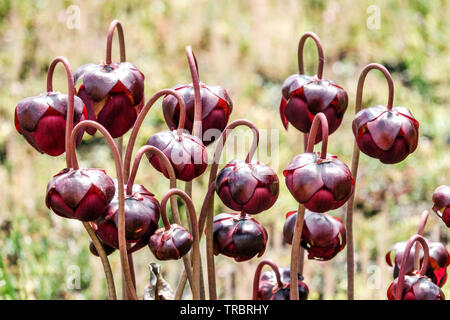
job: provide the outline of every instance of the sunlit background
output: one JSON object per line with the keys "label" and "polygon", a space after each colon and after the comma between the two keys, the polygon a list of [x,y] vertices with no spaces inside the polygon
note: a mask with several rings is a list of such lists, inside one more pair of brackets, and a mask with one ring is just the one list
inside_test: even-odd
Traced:
{"label": "sunlit background", "polygon": [[[235,103],[231,119],[247,118],[263,130],[278,129],[278,171],[281,189],[278,201],[270,210],[255,216],[269,231],[269,241],[264,257],[241,263],[222,256],[216,258],[219,299],[250,299],[254,269],[261,258],[270,258],[280,266],[289,266],[290,246],[283,243],[282,230],[287,212],[298,206],[285,186],[282,171],[294,156],[302,151],[302,135],[292,127],[286,133],[279,118],[280,87],[286,77],[297,71],[297,48],[299,36],[307,31],[315,31],[322,39],[325,56],[324,78],[331,79],[346,89],[349,96],[349,106],[341,128],[330,137],[328,150],[350,165],[354,139],[351,130],[357,81],[361,69],[372,61],[386,66],[392,74],[395,85],[394,105],[408,106],[420,124],[419,149],[398,165],[385,165],[362,154],[357,184],[354,228],[357,271],[355,282],[357,299],[386,299],[386,291],[392,279],[392,269],[386,265],[385,254],[395,242],[407,240],[417,229],[421,212],[432,207],[431,194],[438,185],[449,184],[450,174],[449,84],[450,74],[449,29],[450,3],[446,1],[352,1],[289,0],[217,1],[51,1],[47,0],[27,1],[1,0],[0,8],[0,299],[103,299],[108,297],[100,260],[89,253],[89,238],[79,221],[62,219],[46,208],[44,200],[47,183],[53,175],[65,166],[64,157],[52,158],[35,151],[14,129],[14,108],[20,99],[45,92],[46,71],[53,57],[61,55],[68,58],[74,69],[85,63],[98,63],[105,58],[107,28],[113,19],[119,19],[124,27],[128,60],[138,66],[145,75],[145,92],[147,98],[158,90],[191,81],[184,48],[190,44],[196,53],[201,80],[207,84],[224,86]],[[345,249],[329,262],[305,261],[304,278],[310,289],[310,299],[346,299],[346,254]],[[78,150],[81,167],[102,167],[113,177],[115,171],[109,149],[99,135],[93,137],[86,135]],[[375,71],[367,77],[363,103],[367,106],[387,103],[387,86],[381,74]],[[159,200],[169,187],[168,181],[143,160],[136,182],[144,184]],[[147,247],[134,254],[138,295],[142,295],[149,278],[147,265],[156,260]],[[144,123],[137,145],[142,145],[152,133],[166,129],[159,101]],[[433,213],[425,229],[426,237],[447,243],[449,231]],[[176,288],[183,265],[181,261],[161,263],[164,277]],[[310,39],[305,46],[306,73],[315,74],[317,66],[316,48]],[[205,193],[208,171],[194,183],[193,197],[198,211]],[[59,66],[56,71],[54,85],[56,90],[67,92],[65,73]],[[117,251],[110,256],[117,284],[120,290],[120,263]],[[80,289],[73,288],[70,277],[80,271]],[[216,200],[216,213],[231,211]],[[118,42],[113,43],[113,60],[118,58]],[[344,220],[344,208],[331,213]],[[201,241],[202,259],[205,266],[205,243]],[[442,291],[450,295],[447,283]],[[215,147],[208,147],[211,157]],[[185,299],[191,294],[186,289]]]}

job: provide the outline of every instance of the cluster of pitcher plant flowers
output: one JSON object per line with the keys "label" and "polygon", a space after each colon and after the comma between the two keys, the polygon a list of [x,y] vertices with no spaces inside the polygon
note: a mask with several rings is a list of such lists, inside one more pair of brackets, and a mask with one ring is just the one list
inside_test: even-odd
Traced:
{"label": "cluster of pitcher plant flowers", "polygon": [[[115,282],[108,256],[119,249],[122,274],[124,299],[139,299],[133,267],[133,253],[147,246],[157,260],[183,260],[184,270],[174,294],[166,290],[164,295],[181,300],[187,282],[195,299],[207,299],[217,299],[214,255],[224,255],[240,263],[265,255],[269,235],[265,227],[257,221],[259,215],[273,207],[279,195],[279,179],[274,169],[254,158],[259,142],[259,131],[251,121],[244,119],[228,122],[234,106],[225,88],[200,83],[197,61],[191,47],[185,47],[192,82],[157,91],[146,103],[144,96],[144,75],[133,63],[126,61],[124,32],[119,21],[114,19],[108,30],[105,62],[84,64],[73,73],[67,58],[57,57],[51,62],[48,72],[46,93],[20,100],[15,110],[15,127],[33,148],[52,157],[65,153],[66,166],[52,177],[48,183],[45,201],[48,208],[61,217],[81,221],[91,239],[89,250],[100,258],[105,274],[110,299],[117,299]],[[348,105],[347,91],[334,82],[323,78],[324,56],[321,41],[315,33],[307,32],[300,39],[298,49],[298,73],[288,77],[282,87],[280,113],[283,125],[287,130],[289,123],[303,134],[303,151],[290,162],[283,172],[287,188],[298,203],[298,209],[287,213],[283,231],[284,241],[292,246],[290,266],[279,269],[273,261],[264,258],[257,266],[254,277],[252,298],[256,300],[306,300],[310,290],[303,277],[304,249],[308,254],[308,259],[324,261],[332,259],[347,246],[347,265],[348,299],[354,299],[354,257],[352,217],[360,151],[386,164],[393,164],[402,161],[417,148],[419,123],[406,107],[393,107],[394,90],[392,78],[386,68],[378,64],[369,64],[362,71],[358,82],[353,129],[355,140],[351,169],[335,155],[327,152],[328,136],[339,129]],[[394,268],[394,280],[387,293],[388,299],[445,299],[441,289],[446,281],[450,256],[444,244],[428,240],[422,236],[428,214],[425,210],[417,233],[409,241],[395,244],[386,256],[387,263]],[[116,172],[114,179],[103,169],[79,167],[76,150],[85,132],[93,136],[97,131],[106,139],[113,155]],[[385,75],[389,88],[388,104],[362,109],[362,92],[366,74],[373,69],[378,69]],[[253,133],[253,141],[244,160],[236,158],[218,170],[222,152],[230,132],[241,125],[247,127]],[[161,97],[164,116],[168,129],[154,134],[133,154],[136,139],[143,122],[151,108]],[[152,166],[169,180],[169,189],[159,201],[148,186],[134,183],[143,155]],[[204,174],[209,164],[206,146],[216,144],[210,168],[206,194],[200,208],[192,202],[192,182]],[[440,186],[433,195],[433,210],[450,227],[450,186]],[[304,74],[303,49],[307,38],[312,38],[317,46],[319,59],[317,75]],[[53,72],[58,63],[63,64],[67,74],[68,94],[53,91]],[[117,30],[120,48],[120,62],[113,62],[111,58],[113,34]],[[225,206],[233,211],[214,215],[214,202],[216,193]],[[182,226],[176,195],[185,203],[188,226]],[[332,211],[347,204],[345,224]],[[201,254],[200,240],[204,233],[206,238],[205,254]],[[207,267],[207,290],[203,278],[202,265]],[[170,201],[173,223],[169,219],[166,203]],[[185,190],[178,189],[177,180],[185,181]],[[130,131],[128,143],[123,147],[123,136]],[[321,142],[321,151],[314,151],[314,145]],[[261,273],[265,265],[270,266],[272,270]]]}

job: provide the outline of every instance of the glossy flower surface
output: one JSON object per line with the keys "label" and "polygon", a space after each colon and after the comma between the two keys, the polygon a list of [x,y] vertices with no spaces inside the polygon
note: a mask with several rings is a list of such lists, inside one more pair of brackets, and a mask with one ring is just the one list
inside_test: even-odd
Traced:
{"label": "glossy flower surface", "polygon": [[[450,255],[443,243],[426,240],[429,248],[429,262],[426,275],[431,281],[440,287],[444,285],[447,279],[447,268],[450,263]],[[392,247],[386,255],[386,261],[389,266],[394,267],[394,278],[398,277],[399,270],[406,246],[407,242],[399,242]],[[413,275],[414,265],[414,259],[416,246],[413,246],[407,261],[406,270],[406,274]],[[423,249],[420,247],[419,255],[421,263],[423,262]]]}
{"label": "glossy flower surface", "polygon": [[[200,91],[202,99],[202,142],[206,146],[213,142],[225,128],[228,122],[233,107],[232,102],[225,89],[219,86],[208,86],[200,82]],[[192,133],[194,118],[194,89],[192,83],[172,88],[179,93],[183,99],[186,107],[186,116],[185,129]],[[177,99],[171,95],[167,95],[164,99],[162,104],[164,116],[169,129],[173,130],[177,128],[180,115],[180,108]],[[209,135],[207,130],[210,130]]]}
{"label": "glossy flower surface", "polygon": [[176,224],[172,224],[169,230],[162,228],[158,229],[151,237],[148,245],[153,253],[157,259],[162,260],[176,260],[184,256],[191,249],[193,242],[193,237],[188,230],[181,226]]}
{"label": "glossy flower surface", "polygon": [[62,217],[84,221],[94,221],[104,216],[106,208],[113,198],[115,189],[113,180],[106,174],[104,170],[96,169],[75,169],[66,168],[53,177],[48,184],[46,196],[46,205],[54,212]]}
{"label": "glossy flower surface", "polygon": [[[160,213],[160,209],[158,201],[154,197],[154,195],[141,185],[134,184],[132,190],[132,194],[125,197],[124,209],[125,217],[125,236],[127,244],[131,246],[128,252],[130,253],[134,252],[148,244],[149,239],[157,229]],[[97,222],[97,233],[100,239],[106,244],[114,248],[119,249],[118,232],[118,196],[116,191],[114,198],[108,206],[106,210],[106,217]]]}
{"label": "glossy flower surface", "polygon": [[[27,141],[32,146],[38,151],[53,156],[58,156],[65,152],[65,138],[66,122],[68,102],[68,95],[57,92],[49,92],[40,95],[26,98],[20,101],[15,110],[15,125],[16,129]],[[87,119],[87,112],[82,100],[75,96],[74,101],[74,118],[73,123],[75,126],[78,122]],[[77,145],[80,143],[84,130],[81,130],[77,138]]]}
{"label": "glossy flower surface", "polygon": [[[173,166],[177,180],[190,181],[199,176],[206,170],[208,163],[208,157],[206,149],[199,138],[186,133],[178,134],[177,130],[173,131],[166,130],[155,134],[148,139],[147,145],[154,146],[163,152],[167,157]],[[156,169],[164,174],[168,179],[168,173],[160,161],[159,157],[151,153],[146,153],[147,156],[150,162]]]}
{"label": "glossy flower surface", "polygon": [[[104,249],[107,256],[113,253],[116,249],[104,243],[99,239]],[[97,250],[93,242],[91,240],[89,247],[90,252],[94,255],[98,257],[99,257],[98,251]]]}
{"label": "glossy flower surface", "polygon": [[[304,221],[301,238],[301,246],[305,248],[308,252],[308,259],[321,260],[329,260],[335,257],[339,252],[343,250],[346,244],[346,234],[345,227],[341,220],[325,213],[318,213],[307,210],[305,212]],[[286,214],[286,219],[283,230],[283,236],[286,243],[292,244],[297,215],[297,211],[291,211]]]}
{"label": "glossy flower surface", "polygon": [[[139,106],[143,101],[144,93],[144,75],[132,64],[128,62],[120,62],[122,63],[102,64],[86,64],[77,69],[74,75],[75,82],[82,78],[83,83],[79,88],[77,94],[85,103],[89,120],[97,121],[105,127],[110,133],[113,138],[119,137],[126,133],[134,124],[137,117]],[[91,134],[95,133],[95,129],[90,128],[86,131]]]}
{"label": "glossy flower surface", "polygon": [[[416,274],[412,275],[405,275],[405,282],[402,294],[402,300],[445,300],[439,287],[426,277]],[[395,298],[397,287],[398,281],[397,277],[389,287],[387,292],[387,296],[389,300],[396,300]]]}
{"label": "glossy flower surface", "polygon": [[347,165],[331,154],[327,154],[326,160],[320,158],[320,152],[306,153],[297,155],[283,172],[286,180],[286,184],[289,190],[296,200],[310,210],[316,212],[324,212],[339,208],[349,199],[353,192],[354,188],[354,181],[351,173]]}
{"label": "glossy flower surface", "polygon": [[363,109],[355,115],[352,125],[353,132],[360,150],[369,156],[378,159],[383,163],[390,164],[398,163],[405,159],[408,155],[414,152],[417,147],[419,134],[419,124],[408,109],[404,107],[395,107],[390,110],[384,106],[379,105],[377,106]]}
{"label": "glossy flower surface", "polygon": [[256,255],[259,257],[263,255],[265,250],[268,237],[267,232],[263,226],[259,224],[256,220],[249,215],[242,216],[240,213],[222,213],[214,217],[213,228],[214,255],[222,254],[226,256],[234,258],[238,262],[246,261],[252,258]]}
{"label": "glossy flower surface", "polygon": [[446,226],[450,228],[450,186],[449,186],[444,185],[440,186],[434,191],[432,199],[434,203],[433,210],[439,213],[440,216],[446,225]]}
{"label": "glossy flower surface", "polygon": [[275,172],[269,167],[263,163],[254,160],[249,163],[236,159],[227,164],[219,173],[216,180],[216,187],[217,193],[225,205],[234,210],[241,211],[252,214],[256,214],[266,210],[273,206],[277,199],[279,194],[279,181]]}
{"label": "glossy flower surface", "polygon": [[[346,91],[341,87],[329,80],[320,79],[306,75],[295,74],[288,77],[283,84],[282,91],[282,96],[280,106],[280,113],[283,125],[287,129],[290,122],[295,128],[304,133],[308,133],[311,127],[314,116],[321,112],[326,116],[329,126],[329,135],[338,129],[341,123],[348,104],[348,97]],[[320,128],[315,143],[320,142],[322,137]]]}
{"label": "glossy flower surface", "polygon": [[[277,282],[275,273],[273,270],[269,270],[261,274],[259,282],[259,289],[258,300],[290,300],[290,268],[280,268],[279,270],[283,287],[280,287]],[[307,300],[309,292],[309,288],[303,281],[303,277],[298,273],[298,282],[299,300]]]}

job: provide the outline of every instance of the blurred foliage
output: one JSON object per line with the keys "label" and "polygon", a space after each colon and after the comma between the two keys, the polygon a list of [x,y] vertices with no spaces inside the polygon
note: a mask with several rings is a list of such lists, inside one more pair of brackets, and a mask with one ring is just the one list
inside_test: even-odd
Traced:
{"label": "blurred foliage", "polygon": [[[268,230],[270,239],[264,257],[273,259],[281,266],[289,265],[290,247],[282,243],[283,215],[297,206],[282,182],[282,170],[293,157],[302,150],[301,135],[292,128],[287,132],[282,128],[278,110],[283,79],[297,70],[297,46],[300,35],[306,31],[314,31],[322,38],[326,60],[324,77],[334,80],[349,92],[349,107],[341,128],[330,137],[329,150],[350,165],[353,140],[351,125],[356,85],[360,70],[369,62],[381,62],[391,71],[395,82],[395,105],[408,106],[421,124],[418,150],[401,164],[387,166],[361,155],[356,195],[355,240],[357,270],[356,291],[358,298],[385,299],[385,292],[392,278],[392,270],[385,265],[384,255],[394,242],[406,240],[416,231],[421,211],[431,207],[431,195],[436,186],[449,183],[450,173],[449,81],[450,77],[449,28],[450,4],[446,1],[409,0],[357,1],[286,0],[214,1],[199,0],[163,1],[51,1],[47,0],[25,1],[1,0],[0,5],[0,163],[0,226],[0,299],[99,299],[107,297],[101,263],[88,252],[89,239],[78,222],[64,220],[51,213],[44,205],[45,188],[49,178],[65,165],[63,157],[53,158],[37,154],[14,129],[14,107],[21,98],[44,92],[46,71],[52,58],[61,55],[69,59],[74,69],[83,64],[104,60],[107,27],[114,18],[121,20],[125,31],[128,60],[137,65],[146,76],[146,98],[160,89],[191,81],[183,47],[191,44],[197,56],[202,81],[212,85],[219,84],[227,89],[235,105],[231,119],[248,118],[261,129],[277,129],[279,141],[269,163],[280,173],[281,189],[279,200],[271,210],[256,217]],[[310,298],[346,299],[345,249],[331,262],[306,261],[304,276],[311,290]],[[225,257],[216,257],[219,297],[248,299],[251,295],[251,276],[259,259],[239,264]],[[102,167],[114,175],[113,162],[106,144],[98,137],[86,136],[79,150],[80,166]],[[374,72],[367,78],[364,95],[364,107],[387,101],[387,87],[381,74]],[[168,187],[168,182],[147,163],[142,163],[137,182],[145,184],[159,199]],[[156,107],[145,122],[138,139],[139,146],[154,132],[165,129],[161,108]],[[148,281],[147,264],[155,260],[146,248],[134,255],[140,293]],[[447,241],[447,230],[439,220],[432,216],[426,229],[426,236]],[[182,268],[182,262],[161,263],[165,277],[174,287]],[[306,71],[313,74],[317,65],[316,48],[308,41],[305,48]],[[69,29],[68,24],[70,5],[80,7],[81,29]],[[199,210],[206,187],[206,176],[194,183],[194,199]],[[79,290],[72,290],[68,284],[73,265],[79,267],[81,277]],[[368,29],[367,22],[374,7],[380,12],[380,28]],[[66,91],[65,74],[61,67],[55,74],[55,90]],[[119,258],[117,252],[110,257],[119,289],[120,285]],[[216,201],[216,212],[229,210]],[[343,209],[332,213],[344,219]],[[112,58],[117,58],[118,50],[116,42]],[[443,292],[450,294],[447,284]]]}

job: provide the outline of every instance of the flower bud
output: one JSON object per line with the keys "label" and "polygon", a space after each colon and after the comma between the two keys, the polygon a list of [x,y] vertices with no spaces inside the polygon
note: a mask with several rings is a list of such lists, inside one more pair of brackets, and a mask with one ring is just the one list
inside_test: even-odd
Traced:
{"label": "flower bud", "polygon": [[[284,286],[280,287],[277,282],[275,273],[273,270],[269,270],[261,274],[259,282],[259,300],[290,300],[290,268],[281,268],[279,269],[283,285]],[[309,288],[303,281],[303,277],[298,273],[298,282],[299,300],[307,300],[309,292]]]}
{"label": "flower bud", "polygon": [[151,237],[148,244],[152,252],[158,260],[175,260],[179,259],[189,252],[192,246],[193,242],[193,237],[188,230],[181,226],[176,224],[172,224],[169,230],[162,228],[158,229]]}
{"label": "flower bud", "polygon": [[440,186],[434,191],[432,199],[434,203],[433,210],[440,213],[438,213],[446,225],[450,228],[450,187],[445,185],[441,185],[443,186]]}
{"label": "flower bud", "polygon": [[227,164],[219,173],[216,180],[216,190],[223,203],[230,208],[234,210],[241,211],[251,214],[256,214],[266,210],[273,206],[277,199],[279,194],[279,181],[275,172],[269,167],[263,163],[253,160],[250,164],[243,161],[236,159]]}
{"label": "flower bud", "polygon": [[[412,275],[406,275],[401,300],[445,300],[445,299],[440,288],[429,279],[425,276],[421,276],[417,274]],[[393,283],[389,287],[387,292],[387,296],[389,300],[395,300],[396,291],[397,291],[398,278],[396,278]]]}
{"label": "flower bud", "polygon": [[47,185],[46,202],[47,207],[52,209],[55,213],[65,218],[76,219],[83,221],[94,221],[104,216],[106,208],[113,198],[115,190],[113,180],[106,174],[104,170],[96,169],[76,169],[66,168],[53,177]]}

